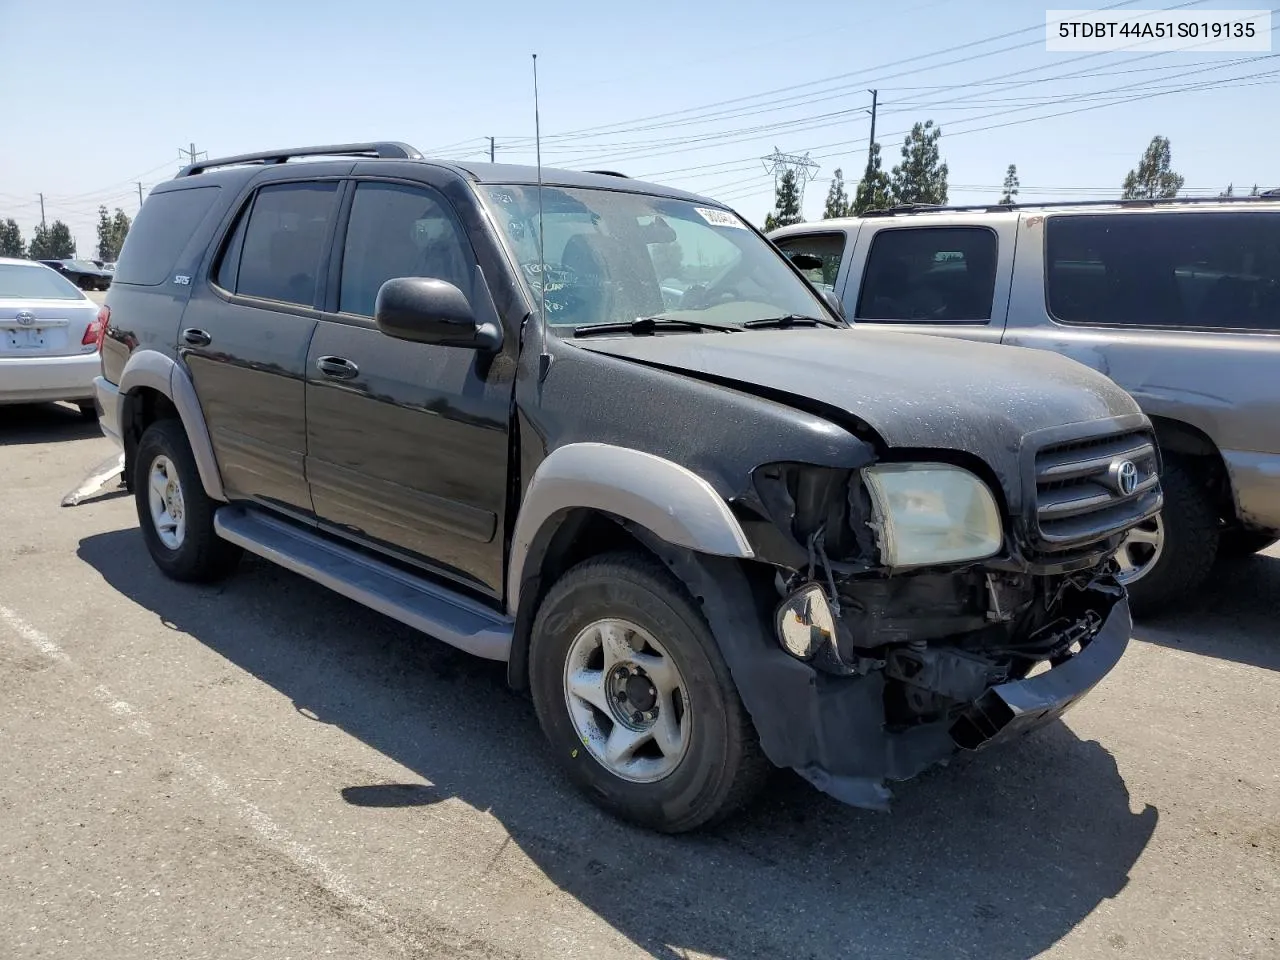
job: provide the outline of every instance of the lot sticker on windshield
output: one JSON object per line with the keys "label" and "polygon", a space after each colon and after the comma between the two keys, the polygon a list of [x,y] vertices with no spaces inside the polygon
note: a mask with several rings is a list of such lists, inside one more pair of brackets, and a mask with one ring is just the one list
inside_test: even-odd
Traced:
{"label": "lot sticker on windshield", "polygon": [[707,222],[712,225],[746,229],[745,224],[733,213],[719,209],[695,207],[696,212]]}

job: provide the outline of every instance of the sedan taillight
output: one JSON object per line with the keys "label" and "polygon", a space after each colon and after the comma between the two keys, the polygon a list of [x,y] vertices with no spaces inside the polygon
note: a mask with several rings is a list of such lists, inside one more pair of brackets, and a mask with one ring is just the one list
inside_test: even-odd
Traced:
{"label": "sedan taillight", "polygon": [[95,319],[86,329],[81,341],[82,345],[92,345],[100,351],[109,324],[110,316],[110,308],[104,304],[100,309]]}

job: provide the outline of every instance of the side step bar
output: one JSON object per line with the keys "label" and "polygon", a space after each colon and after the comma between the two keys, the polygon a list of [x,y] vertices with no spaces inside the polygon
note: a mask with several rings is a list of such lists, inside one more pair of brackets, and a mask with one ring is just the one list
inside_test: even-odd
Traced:
{"label": "side step bar", "polygon": [[219,507],[214,518],[214,529],[220,537],[384,614],[476,656],[507,662],[513,638],[513,622],[479,603],[311,532],[255,510],[236,506]]}

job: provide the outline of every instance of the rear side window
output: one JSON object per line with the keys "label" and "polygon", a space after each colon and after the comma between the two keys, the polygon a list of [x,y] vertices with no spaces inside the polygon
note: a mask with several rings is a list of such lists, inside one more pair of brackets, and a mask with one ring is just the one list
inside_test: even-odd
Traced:
{"label": "rear side window", "polygon": [[132,224],[113,275],[113,282],[153,286],[165,282],[196,229],[216,201],[221,188],[215,185],[194,188],[179,189],[153,193],[146,201]]}
{"label": "rear side window", "polygon": [[336,182],[278,184],[264,187],[257,192],[247,213],[242,215],[219,263],[216,282],[225,289],[236,294],[306,306],[314,305],[321,258],[334,212],[338,186]]}
{"label": "rear side window", "polygon": [[822,267],[800,271],[819,289],[833,292],[844,252],[847,237],[842,233],[829,233],[825,234],[811,234],[779,238],[775,243],[788,258],[801,253],[819,257],[822,261]]}
{"label": "rear side window", "polygon": [[1064,323],[1213,329],[1280,330],[1280,213],[1178,212],[1164,213],[1051,216],[1046,225],[1047,298],[1050,315]]}
{"label": "rear side window", "polygon": [[994,231],[978,227],[915,227],[878,230],[872,242],[855,315],[859,321],[987,322],[992,314],[998,245]]}

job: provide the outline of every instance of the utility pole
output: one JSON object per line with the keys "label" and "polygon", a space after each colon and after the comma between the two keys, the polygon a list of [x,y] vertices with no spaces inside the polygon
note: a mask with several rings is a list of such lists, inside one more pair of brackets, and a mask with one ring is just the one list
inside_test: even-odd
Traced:
{"label": "utility pole", "polygon": [[140,210],[144,202],[143,193],[143,184],[140,182],[135,182],[138,188],[139,204]]}
{"label": "utility pole", "polygon": [[199,159],[207,159],[207,152],[202,151],[197,152],[194,142],[189,143],[189,149],[184,150],[180,147],[178,151],[180,155],[186,158],[188,165],[196,163]]}
{"label": "utility pole", "polygon": [[868,151],[867,176],[870,177],[875,141],[875,131],[878,100],[878,90],[874,89],[868,91],[872,96],[872,105],[870,111],[871,120],[870,127],[870,137]]}
{"label": "utility pole", "polygon": [[489,159],[492,164],[495,158],[495,138],[491,136],[489,138]]}
{"label": "utility pole", "polygon": [[39,194],[41,213],[41,228],[45,230],[46,226],[44,200],[43,193]]}

